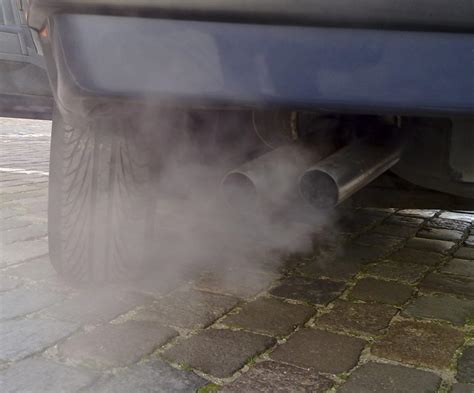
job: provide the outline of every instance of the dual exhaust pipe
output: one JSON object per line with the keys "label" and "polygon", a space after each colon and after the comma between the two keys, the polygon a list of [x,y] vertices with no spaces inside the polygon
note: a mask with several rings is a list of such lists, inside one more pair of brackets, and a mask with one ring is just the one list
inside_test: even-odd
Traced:
{"label": "dual exhaust pipe", "polygon": [[289,145],[278,148],[246,163],[225,176],[221,184],[222,193],[227,202],[233,207],[249,213],[262,206],[281,207],[304,201],[317,209],[333,208],[374,180],[397,163],[400,158],[402,147],[401,140],[375,141],[367,137],[357,140],[334,152],[330,147],[317,150],[308,150],[298,145]]}

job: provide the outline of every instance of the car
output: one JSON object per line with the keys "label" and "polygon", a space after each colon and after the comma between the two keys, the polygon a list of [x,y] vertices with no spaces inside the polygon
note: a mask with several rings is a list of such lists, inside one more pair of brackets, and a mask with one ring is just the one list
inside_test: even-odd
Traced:
{"label": "car", "polygon": [[[149,260],[157,195],[162,191],[171,195],[185,183],[184,194],[193,196],[193,187],[203,186],[248,218],[260,209],[274,211],[302,205],[317,212],[343,206],[411,207],[474,210],[474,75],[473,71],[474,25],[471,0],[416,0],[341,0],[258,0],[177,0],[1,0],[0,53],[0,115],[52,120],[49,196],[49,240],[51,261],[61,275],[76,282],[102,282],[129,278]],[[189,168],[178,173],[183,181],[165,182],[157,180],[170,163],[188,161],[212,168],[212,181],[203,180]]]}

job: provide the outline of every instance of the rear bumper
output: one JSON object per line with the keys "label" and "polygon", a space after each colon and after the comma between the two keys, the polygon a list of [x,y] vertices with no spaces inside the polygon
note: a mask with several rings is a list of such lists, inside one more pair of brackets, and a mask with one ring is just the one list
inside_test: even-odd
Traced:
{"label": "rear bumper", "polygon": [[378,112],[403,113],[474,114],[474,78],[472,74],[472,49],[474,45],[474,34],[464,33],[404,31],[210,22],[93,15],[59,15],[51,19],[52,46],[57,74],[57,97],[64,106],[85,105],[87,101],[103,97],[119,99],[142,98],[172,105],[229,105],[250,106],[274,105],[297,108],[320,108]]}

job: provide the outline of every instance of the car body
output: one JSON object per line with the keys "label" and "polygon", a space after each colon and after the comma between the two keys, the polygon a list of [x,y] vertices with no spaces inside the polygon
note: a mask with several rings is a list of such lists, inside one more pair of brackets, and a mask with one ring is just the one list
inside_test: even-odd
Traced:
{"label": "car body", "polygon": [[[243,114],[258,111],[266,114],[264,123],[268,129],[284,114],[286,127],[297,136],[296,123],[301,125],[309,115],[318,131],[326,131],[328,117],[340,123],[325,142],[340,147],[372,128],[399,130],[402,148],[397,150],[396,159],[374,171],[367,163],[348,197],[357,205],[414,205],[423,207],[474,208],[474,75],[472,68],[474,41],[474,21],[471,1],[461,0],[451,3],[441,0],[371,0],[357,1],[304,0],[296,2],[285,0],[238,1],[196,0],[135,0],[30,0],[20,2],[22,8],[17,17],[7,19],[4,12],[4,26],[0,34],[12,41],[11,33],[18,37],[19,47],[1,51],[0,64],[9,74],[0,87],[0,115],[46,118],[52,116],[53,99],[59,114],[72,126],[80,128],[85,118],[108,117],[112,112],[131,117],[145,108],[176,109],[214,113],[232,110]],[[348,136],[340,127],[349,122],[358,125],[340,145],[333,141]],[[355,157],[371,154],[370,146],[366,152],[358,151]],[[340,153],[339,165],[344,166],[345,153]],[[13,3],[3,0],[4,9],[10,8]],[[7,84],[14,79],[22,82]],[[390,168],[392,177],[385,176]]]}

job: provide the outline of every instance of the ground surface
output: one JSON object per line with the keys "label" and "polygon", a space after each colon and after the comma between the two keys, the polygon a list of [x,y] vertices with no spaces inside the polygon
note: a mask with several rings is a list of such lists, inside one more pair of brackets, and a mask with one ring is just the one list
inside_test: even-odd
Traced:
{"label": "ground surface", "polygon": [[5,392],[172,392],[213,391],[219,389],[224,392],[474,392],[474,212],[363,210],[345,212],[331,231],[338,232],[311,254],[287,257],[278,275],[262,270],[231,273],[224,282],[206,271],[158,286],[153,278],[119,288],[73,289],[57,277],[48,260],[46,217],[50,123],[0,119],[0,201],[1,205],[0,314],[0,391]]}

